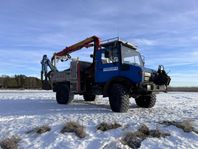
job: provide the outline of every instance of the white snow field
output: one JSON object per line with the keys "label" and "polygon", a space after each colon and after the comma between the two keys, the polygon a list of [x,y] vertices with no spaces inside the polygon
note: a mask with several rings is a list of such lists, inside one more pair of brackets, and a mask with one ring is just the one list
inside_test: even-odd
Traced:
{"label": "white snow field", "polygon": [[[75,100],[69,105],[58,105],[55,99],[55,95],[52,91],[32,90],[0,90],[0,141],[8,137],[15,135],[19,136],[21,140],[18,145],[19,148],[32,149],[40,149],[44,148],[51,149],[57,148],[72,149],[104,149],[129,148],[128,146],[121,143],[121,138],[128,132],[135,132],[141,124],[146,124],[151,129],[159,129],[164,132],[168,132],[172,135],[164,138],[148,138],[143,141],[140,148],[145,149],[158,149],[156,148],[166,149],[170,148],[187,149],[191,148],[198,149],[198,134],[191,132],[189,133],[185,132],[181,129],[174,126],[167,126],[157,123],[160,121],[173,121],[171,120],[180,121],[187,120],[192,122],[194,127],[198,130],[198,93],[186,93],[180,92],[162,93],[157,95],[157,102],[154,108],[148,109],[140,108],[135,105],[134,99],[130,98],[130,109],[128,113],[115,113],[110,110],[108,99],[99,97],[95,102],[85,102],[81,96],[75,96]],[[65,123],[70,121],[74,121],[83,125],[87,134],[85,138],[81,139],[72,133],[59,133]],[[97,130],[96,126],[102,122],[114,123],[115,122],[120,123],[122,127],[104,132]],[[36,134],[27,134],[26,132],[38,126],[42,126],[43,125],[48,125],[51,127],[51,131],[44,133],[40,135]]]}

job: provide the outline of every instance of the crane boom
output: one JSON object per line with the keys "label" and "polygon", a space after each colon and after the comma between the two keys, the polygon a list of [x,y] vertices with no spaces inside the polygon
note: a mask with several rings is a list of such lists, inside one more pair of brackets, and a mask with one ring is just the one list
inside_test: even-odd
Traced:
{"label": "crane boom", "polygon": [[55,53],[54,54],[51,59],[51,62],[47,57],[47,55],[44,55],[42,60],[41,62],[42,66],[41,75],[41,80],[46,82],[48,78],[48,68],[47,70],[48,66],[51,70],[51,71],[56,72],[54,71],[58,72],[57,68],[56,67],[56,59],[61,59],[65,57],[67,57],[68,58],[70,53],[74,52],[81,49],[81,48],[85,47],[89,48],[88,47],[94,46],[94,51],[98,49],[100,44],[99,38],[97,36],[93,36],[88,38],[87,38],[77,43],[63,49],[62,51]]}
{"label": "crane boom", "polygon": [[70,53],[74,52],[84,47],[89,47],[93,45],[89,45],[93,42],[94,42],[94,44],[96,47],[97,49],[99,46],[100,42],[98,37],[97,36],[94,36],[90,37],[75,44],[65,48],[61,51],[54,54],[54,56],[65,56]]}

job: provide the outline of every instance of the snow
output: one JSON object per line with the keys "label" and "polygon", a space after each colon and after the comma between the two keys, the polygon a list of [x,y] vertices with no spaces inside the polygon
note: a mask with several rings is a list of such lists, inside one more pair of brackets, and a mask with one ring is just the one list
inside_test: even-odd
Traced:
{"label": "snow", "polygon": [[[184,148],[182,149],[191,148],[198,149],[198,134],[193,132],[187,133],[180,129],[174,126],[165,126],[158,123],[159,121],[168,120],[173,120],[178,121],[189,120],[193,122],[193,126],[198,129],[198,93],[186,93],[180,92],[162,93],[157,95],[157,102],[154,108],[148,109],[138,108],[132,98],[130,100],[130,109],[128,113],[114,113],[110,110],[108,99],[99,96],[95,102],[85,102],[81,96],[75,96],[75,100],[69,105],[58,105],[55,99],[55,95],[52,91],[32,90],[0,90],[0,140],[13,135],[17,135],[22,139],[19,144],[19,148],[28,148],[32,149],[43,148],[51,149],[58,148],[74,149],[73,148],[85,149],[100,148],[102,149],[129,148],[127,145],[123,145],[120,141],[122,137],[128,132],[135,132],[141,124],[146,124],[151,129],[159,129],[166,132],[170,132],[171,136],[164,138],[148,138],[143,141],[140,148],[144,149],[169,148]],[[81,139],[72,133],[61,134],[60,131],[64,124],[70,121],[76,121],[84,126],[87,134],[85,138]],[[116,122],[122,124],[122,127],[104,132],[96,130],[97,125],[102,122]],[[27,131],[38,126],[42,126],[43,125],[48,125],[51,127],[51,131],[45,133],[40,135],[36,134],[26,134]]]}

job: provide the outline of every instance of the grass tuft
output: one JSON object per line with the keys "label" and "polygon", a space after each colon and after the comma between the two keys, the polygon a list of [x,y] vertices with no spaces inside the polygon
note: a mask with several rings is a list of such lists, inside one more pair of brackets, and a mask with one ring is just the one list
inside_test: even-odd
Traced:
{"label": "grass tuft", "polygon": [[122,126],[121,125],[117,123],[108,123],[102,122],[104,123],[100,123],[97,127],[97,130],[105,131],[118,128]]}
{"label": "grass tuft", "polygon": [[150,130],[149,133],[149,137],[159,138],[163,137],[163,138],[171,135],[170,134],[170,133],[163,132],[158,129],[154,130]]}
{"label": "grass tuft", "polygon": [[149,130],[148,126],[147,126],[144,124],[143,124],[139,127],[138,132],[140,132],[146,135],[149,135]]}
{"label": "grass tuft", "polygon": [[12,137],[4,139],[5,140],[0,141],[0,148],[5,149],[17,149],[18,148],[18,144],[21,139],[20,138],[16,136],[12,136]]}
{"label": "grass tuft", "polygon": [[66,123],[60,132],[62,133],[69,132],[74,133],[80,138],[84,138],[86,135],[84,128],[84,127],[76,122],[70,122]]}
{"label": "grass tuft", "polygon": [[139,129],[135,132],[129,132],[122,138],[121,142],[124,144],[129,146],[130,147],[135,149],[140,147],[141,146],[141,142],[145,139],[149,137],[153,137],[157,138],[169,136],[171,135],[168,133],[161,132],[161,131],[157,129],[155,130],[149,130],[149,128],[144,124],[139,127]]}
{"label": "grass tuft", "polygon": [[44,125],[40,127],[37,127],[31,130],[26,132],[27,134],[32,133],[42,134],[47,132],[51,130],[51,129],[48,125]]}
{"label": "grass tuft", "polygon": [[185,132],[189,133],[190,132],[194,132],[198,134],[198,130],[196,130],[193,126],[192,122],[190,121],[185,120],[181,122],[171,121],[163,121],[158,123],[163,124],[165,124],[163,125],[170,126],[171,125],[176,126],[176,127],[181,129]]}
{"label": "grass tuft", "polygon": [[[122,138],[121,142],[125,145],[128,145],[130,148],[135,149],[140,147],[141,145],[141,143],[144,139],[144,134],[140,133],[142,132],[139,133],[135,132],[136,133],[130,132],[129,132]],[[140,136],[138,137],[137,135],[138,135]],[[140,137],[141,136],[142,134],[142,137]]]}

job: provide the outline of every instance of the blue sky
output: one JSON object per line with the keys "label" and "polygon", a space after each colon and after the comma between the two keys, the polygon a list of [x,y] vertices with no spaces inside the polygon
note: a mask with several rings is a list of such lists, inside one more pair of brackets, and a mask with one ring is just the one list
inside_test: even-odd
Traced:
{"label": "blue sky", "polygon": [[[59,51],[65,47],[93,35],[97,35],[102,39],[106,39],[118,36],[123,39],[135,44],[139,47],[140,51],[145,57],[147,67],[157,69],[159,64],[163,64],[172,78],[171,86],[198,86],[198,9],[198,0],[139,0],[135,1],[129,0],[55,0],[1,0],[0,5],[0,74],[14,75],[15,74],[24,74],[28,76],[40,76],[40,61],[44,53],[51,57],[53,53]],[[82,50],[72,55],[82,57],[81,59],[88,57],[90,52],[86,50]]]}

